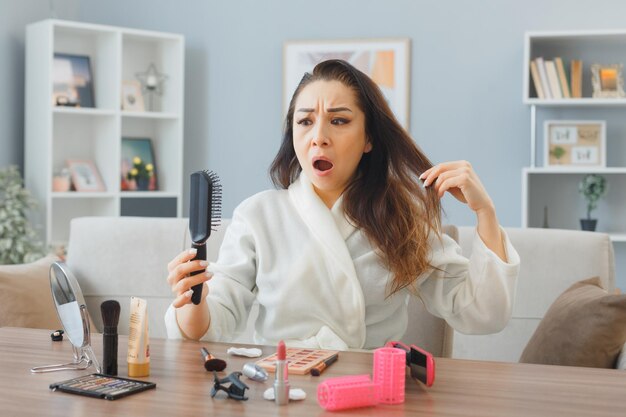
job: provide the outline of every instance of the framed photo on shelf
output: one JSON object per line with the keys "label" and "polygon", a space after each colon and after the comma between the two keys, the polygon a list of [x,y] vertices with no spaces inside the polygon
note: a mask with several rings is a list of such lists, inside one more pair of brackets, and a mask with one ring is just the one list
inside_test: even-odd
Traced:
{"label": "framed photo on shelf", "polygon": [[124,80],[122,83],[122,92],[121,90],[122,98],[122,110],[129,111],[136,111],[141,112],[145,111],[143,96],[141,90],[141,86],[138,80]]}
{"label": "framed photo on shelf", "polygon": [[623,74],[623,64],[602,65],[594,64],[591,67],[592,76],[593,98],[625,98]]}
{"label": "framed photo on shelf", "polygon": [[93,162],[89,160],[67,160],[67,164],[74,189],[79,192],[96,192],[105,191],[105,187],[97,168]]}
{"label": "framed photo on shelf", "polygon": [[350,40],[310,41],[289,41],[284,44],[283,59],[283,107],[285,115],[293,94],[305,72],[311,72],[315,65],[325,60],[332,59],[341,59],[348,62],[372,78],[381,89],[396,117],[402,126],[408,129],[409,125],[409,105],[410,89],[409,82],[410,42],[408,38],[400,39],[372,39]]}
{"label": "framed photo on shelf", "polygon": [[547,120],[544,124],[544,159],[546,167],[557,168],[575,168],[606,167],[606,122],[590,120]]}
{"label": "framed photo on shelf", "polygon": [[58,106],[81,107],[94,108],[95,104],[93,81],[89,56],[59,53],[55,53],[53,65],[53,105]]}
{"label": "framed photo on shelf", "polygon": [[158,191],[157,172],[151,138],[145,138],[123,137],[121,149],[121,191]]}

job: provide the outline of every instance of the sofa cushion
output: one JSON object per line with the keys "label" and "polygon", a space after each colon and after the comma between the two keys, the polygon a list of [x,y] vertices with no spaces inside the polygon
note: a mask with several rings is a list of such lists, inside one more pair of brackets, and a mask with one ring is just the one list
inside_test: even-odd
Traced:
{"label": "sofa cushion", "polygon": [[617,369],[626,370],[626,343],[625,343],[617,360],[615,368]]}
{"label": "sofa cushion", "polygon": [[21,327],[51,329],[58,329],[62,328],[57,316],[50,289],[49,273],[50,265],[59,259],[55,256],[51,255],[29,264],[11,265],[0,265],[0,326]]}
{"label": "sofa cushion", "polygon": [[559,296],[550,307],[528,343],[521,356],[520,362],[527,363],[611,368],[615,366],[617,358],[626,340],[626,295],[609,294],[602,286],[599,278],[595,277],[574,284]]}

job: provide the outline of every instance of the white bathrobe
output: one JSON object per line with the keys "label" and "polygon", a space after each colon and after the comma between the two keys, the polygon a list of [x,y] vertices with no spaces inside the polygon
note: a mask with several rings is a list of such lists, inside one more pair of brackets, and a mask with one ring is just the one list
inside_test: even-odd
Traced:
{"label": "white bathrobe", "polygon": [[[244,201],[234,211],[231,225],[227,230],[217,261],[208,267],[215,274],[209,282],[208,305],[212,322],[203,340],[228,341],[245,329],[250,308],[255,298],[259,304],[259,314],[255,324],[254,342],[260,344],[273,345],[282,339],[289,345],[324,349],[375,348],[402,337],[407,327],[407,303],[410,293],[406,288],[387,298],[386,293],[392,274],[383,265],[363,232],[351,225],[344,214],[341,197],[330,211],[315,192],[308,178],[303,174],[286,190],[275,190],[262,192]],[[482,334],[500,331],[510,319],[520,258],[502,230],[508,263],[487,248],[476,233],[471,259],[463,258],[460,248],[454,240],[445,235],[441,238],[432,234],[429,239],[431,249],[430,264],[435,268],[417,278],[419,294],[429,312],[444,319],[455,329],[464,333]],[[170,306],[165,316],[168,338],[181,338],[182,334],[177,324],[174,307]]]}

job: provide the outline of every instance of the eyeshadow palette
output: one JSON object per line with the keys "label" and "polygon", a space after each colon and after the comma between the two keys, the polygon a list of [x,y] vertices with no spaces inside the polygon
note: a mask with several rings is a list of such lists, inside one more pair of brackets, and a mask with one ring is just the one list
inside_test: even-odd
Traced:
{"label": "eyeshadow palette", "polygon": [[96,373],[79,377],[73,379],[51,384],[50,389],[54,391],[58,390],[65,392],[109,400],[113,400],[146,390],[156,388],[156,384],[150,382],[105,375]]}
{"label": "eyeshadow palette", "polygon": [[[334,350],[321,350],[311,349],[287,348],[286,355],[286,359],[288,362],[288,373],[302,375],[309,373],[312,368],[333,355],[339,352]],[[272,354],[255,362],[260,366],[269,372],[274,372],[277,358],[276,354]]]}

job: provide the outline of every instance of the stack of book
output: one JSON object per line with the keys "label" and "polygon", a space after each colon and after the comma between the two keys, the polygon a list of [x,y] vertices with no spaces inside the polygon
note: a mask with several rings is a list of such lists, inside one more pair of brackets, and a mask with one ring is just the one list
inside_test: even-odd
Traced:
{"label": "stack of book", "polygon": [[557,57],[552,60],[545,60],[542,56],[531,60],[530,65],[531,75],[538,99],[557,99],[582,98],[582,60],[572,60],[570,64],[570,74],[569,83],[566,73],[562,58]]}

